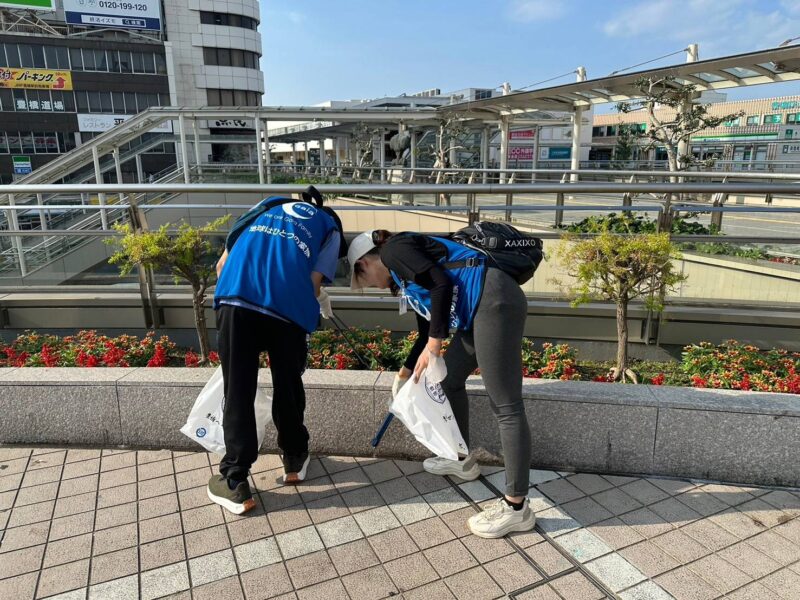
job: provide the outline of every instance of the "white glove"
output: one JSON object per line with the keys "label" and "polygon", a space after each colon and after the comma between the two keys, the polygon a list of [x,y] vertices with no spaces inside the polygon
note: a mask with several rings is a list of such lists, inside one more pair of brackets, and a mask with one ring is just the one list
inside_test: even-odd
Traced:
{"label": "white glove", "polygon": [[332,307],[330,298],[328,294],[324,288],[320,288],[320,292],[317,298],[318,302],[320,306],[320,312],[323,318],[330,319],[333,315]]}
{"label": "white glove", "polygon": [[392,387],[392,398],[396,397],[400,390],[405,384],[408,380],[407,376],[402,378],[398,372],[395,376]]}

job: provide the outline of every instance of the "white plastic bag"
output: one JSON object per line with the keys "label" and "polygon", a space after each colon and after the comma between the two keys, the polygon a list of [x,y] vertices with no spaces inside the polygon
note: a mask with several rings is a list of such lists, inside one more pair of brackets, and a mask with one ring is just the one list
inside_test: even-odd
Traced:
{"label": "white plastic bag", "polygon": [[468,454],[468,450],[454,417],[450,403],[443,391],[440,383],[447,374],[443,358],[432,355],[428,366],[416,384],[412,377],[406,382],[395,397],[389,409],[401,421],[418,441],[438,456],[453,460],[458,460],[458,454]]}
{"label": "white plastic bag", "polygon": [[[221,455],[225,454],[223,423],[224,391],[222,370],[220,366],[214,373],[201,392],[196,400],[185,424],[180,431],[210,451]],[[258,448],[262,445],[266,431],[266,426],[271,420],[272,399],[261,390],[257,388],[255,403],[255,413],[257,429]]]}

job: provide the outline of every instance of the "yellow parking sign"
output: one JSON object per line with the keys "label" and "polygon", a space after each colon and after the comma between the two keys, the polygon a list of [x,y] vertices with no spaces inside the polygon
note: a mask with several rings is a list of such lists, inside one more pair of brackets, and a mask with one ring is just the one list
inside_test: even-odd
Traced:
{"label": "yellow parking sign", "polygon": [[45,69],[11,68],[5,67],[0,67],[0,88],[18,88],[64,90],[68,91],[73,89],[72,84],[71,72]]}

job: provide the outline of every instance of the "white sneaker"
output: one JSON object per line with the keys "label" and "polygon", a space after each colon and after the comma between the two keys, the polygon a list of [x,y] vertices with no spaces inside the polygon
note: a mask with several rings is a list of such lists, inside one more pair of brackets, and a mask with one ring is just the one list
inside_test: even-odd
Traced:
{"label": "white sneaker", "polygon": [[500,538],[510,533],[528,531],[534,528],[536,521],[535,515],[529,506],[529,499],[525,498],[523,508],[517,511],[501,498],[486,507],[482,512],[471,517],[468,521],[468,525],[473,534],[479,537],[489,539]]}
{"label": "white sneaker", "polygon": [[481,474],[479,466],[474,458],[469,456],[463,460],[456,461],[438,456],[426,459],[423,463],[424,470],[431,474],[443,476],[447,475],[451,475],[467,481],[471,481],[477,479]]}

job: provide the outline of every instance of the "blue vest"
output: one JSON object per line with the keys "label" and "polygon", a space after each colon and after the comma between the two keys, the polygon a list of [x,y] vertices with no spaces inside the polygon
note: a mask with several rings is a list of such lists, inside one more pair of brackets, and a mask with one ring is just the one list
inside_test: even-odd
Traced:
{"label": "blue vest", "polygon": [[320,308],[314,293],[311,274],[317,263],[320,251],[329,234],[336,229],[333,218],[307,202],[291,202],[274,207],[259,216],[241,234],[230,252],[216,286],[214,306],[217,310],[223,300],[235,300],[268,310],[298,325],[310,333],[317,328]]}
{"label": "blue vest", "polygon": [[[470,259],[477,261],[477,265],[454,268],[445,268],[454,285],[450,316],[450,325],[451,329],[470,330],[482,295],[486,269],[484,261],[485,257],[478,251],[444,238],[435,237],[431,238],[446,246],[447,256],[440,260],[439,264],[443,266],[447,263],[466,261]],[[412,309],[428,321],[431,317],[431,302],[429,290],[413,282],[404,281],[395,273],[390,271],[392,278],[400,288],[401,295]]]}

